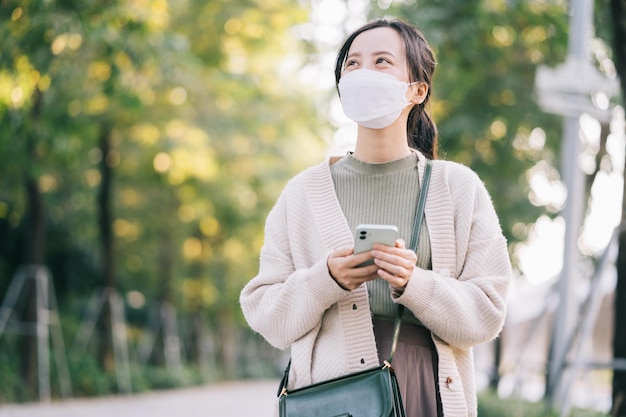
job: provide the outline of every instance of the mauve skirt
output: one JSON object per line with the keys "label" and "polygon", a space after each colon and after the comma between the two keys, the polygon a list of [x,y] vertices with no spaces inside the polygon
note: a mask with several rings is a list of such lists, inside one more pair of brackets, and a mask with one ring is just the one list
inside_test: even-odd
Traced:
{"label": "mauve skirt", "polygon": [[[439,417],[443,415],[437,381],[438,369],[438,356],[429,330],[422,326],[403,323],[401,329],[398,342],[392,364],[398,380],[405,407],[406,417]],[[388,359],[391,347],[393,333],[394,321],[374,318],[374,330],[380,363]]]}

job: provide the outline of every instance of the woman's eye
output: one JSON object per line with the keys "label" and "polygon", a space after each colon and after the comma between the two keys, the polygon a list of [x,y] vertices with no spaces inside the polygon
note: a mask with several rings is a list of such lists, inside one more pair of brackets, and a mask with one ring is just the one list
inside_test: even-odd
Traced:
{"label": "woman's eye", "polygon": [[376,61],[377,64],[382,63],[389,63],[389,61],[387,59],[383,58],[378,58]]}
{"label": "woman's eye", "polygon": [[358,64],[357,63],[355,60],[351,60],[346,63],[346,67],[354,66]]}

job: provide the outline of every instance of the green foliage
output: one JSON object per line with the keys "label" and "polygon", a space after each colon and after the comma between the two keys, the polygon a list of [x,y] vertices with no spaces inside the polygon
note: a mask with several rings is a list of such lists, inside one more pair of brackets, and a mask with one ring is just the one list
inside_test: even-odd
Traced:
{"label": "green foliage", "polygon": [[68,364],[69,372],[72,377],[72,387],[73,395],[77,397],[84,397],[109,395],[115,392],[116,383],[114,375],[104,372],[98,362],[97,357],[88,353],[80,354],[68,354]]}
{"label": "green foliage", "polygon": [[150,390],[169,389],[185,387],[201,384],[205,382],[197,370],[190,368],[184,368],[178,371],[174,371],[161,367],[156,367],[152,366],[143,370],[135,369],[133,373],[133,386],[137,390]]}
{"label": "green foliage", "polygon": [[9,403],[16,402],[23,399],[23,394],[25,391],[25,385],[23,381],[20,377],[15,358],[18,355],[16,349],[8,348],[6,343],[2,343],[0,346],[0,388],[0,403]]}
{"label": "green foliage", "polygon": [[[17,267],[25,261],[32,242],[29,238],[30,208],[23,183],[32,178],[42,199],[46,226],[46,262],[51,269],[60,304],[86,299],[103,284],[103,260],[98,223],[102,163],[113,169],[113,230],[115,237],[114,269],[117,289],[123,297],[132,291],[139,303],[132,312],[160,301],[170,302],[183,312],[209,317],[206,324],[216,331],[242,323],[237,301],[241,287],[255,272],[265,216],[288,177],[322,156],[324,123],[319,123],[313,103],[306,99],[310,87],[297,84],[296,69],[281,65],[287,56],[303,56],[300,41],[289,33],[294,26],[307,20],[307,13],[298,2],[287,0],[236,3],[145,1],[102,1],[2,2],[0,6],[0,37],[6,40],[0,53],[0,296],[4,294]],[[85,393],[98,393],[110,389],[107,381],[86,373]],[[101,133],[110,129],[113,149],[105,156],[100,150]]]}
{"label": "green foliage", "polygon": [[[72,393],[74,397],[89,397],[111,395],[118,393],[116,375],[103,371],[94,353],[88,350],[84,352],[68,352],[67,358],[69,371],[71,378]],[[135,365],[131,367],[131,385],[134,393],[146,391],[187,387],[209,382],[202,377],[195,367],[186,366],[178,370],[174,370],[156,366],[148,366],[144,368]],[[0,404],[30,401],[37,401],[36,395],[29,396],[25,394],[26,384],[20,373],[18,364],[15,360],[17,344],[4,342],[0,351]],[[51,386],[53,398],[61,398],[59,385],[57,365],[55,361],[55,355],[50,355],[51,369]],[[17,342],[14,337],[12,342]]]}

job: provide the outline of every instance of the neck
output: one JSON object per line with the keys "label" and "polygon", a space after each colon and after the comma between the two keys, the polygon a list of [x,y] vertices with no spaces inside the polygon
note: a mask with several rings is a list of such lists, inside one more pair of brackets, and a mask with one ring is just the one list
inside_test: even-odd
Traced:
{"label": "neck", "polygon": [[370,163],[383,163],[401,159],[407,156],[412,152],[407,142],[407,136],[405,128],[400,124],[399,128],[393,125],[383,129],[369,129],[359,126],[358,129],[356,145],[353,156],[360,161]]}

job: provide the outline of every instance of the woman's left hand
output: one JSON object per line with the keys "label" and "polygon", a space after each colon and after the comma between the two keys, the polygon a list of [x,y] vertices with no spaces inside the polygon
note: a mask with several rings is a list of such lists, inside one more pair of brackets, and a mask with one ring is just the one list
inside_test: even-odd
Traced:
{"label": "woman's left hand", "polygon": [[398,239],[396,242],[395,247],[391,247],[380,244],[374,244],[373,249],[371,253],[374,258],[375,264],[379,267],[378,274],[383,279],[388,282],[392,289],[402,291],[406,286],[411,277],[417,261],[417,256],[415,252],[409,249],[406,249],[404,240]]}

